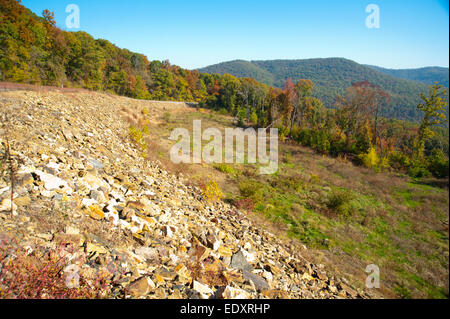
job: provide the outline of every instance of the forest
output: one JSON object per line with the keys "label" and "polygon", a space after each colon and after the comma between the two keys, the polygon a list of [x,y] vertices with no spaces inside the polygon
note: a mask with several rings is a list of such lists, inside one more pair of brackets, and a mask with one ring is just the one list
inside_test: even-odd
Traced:
{"label": "forest", "polygon": [[[280,87],[271,86],[247,77],[239,78],[229,74],[210,74],[181,68],[166,61],[151,61],[144,55],[121,49],[104,39],[96,39],[84,32],[67,32],[57,28],[53,13],[45,9],[40,18],[15,0],[0,0],[0,80],[4,81],[63,87],[76,87],[112,93],[139,99],[190,101],[199,102],[202,107],[234,116],[237,126],[278,127],[282,140],[290,140],[313,148],[321,153],[348,159],[376,170],[393,169],[407,173],[414,177],[448,177],[448,114],[446,89],[436,84],[428,88],[419,82],[407,95],[398,93],[405,89],[400,84],[411,85],[416,82],[395,82],[389,77],[377,77],[351,83],[344,77],[341,84],[346,84],[346,89],[342,90],[317,78],[317,74],[327,69],[327,65],[305,68],[307,77],[293,81],[289,78],[283,83],[273,82]],[[336,95],[334,102],[324,93],[324,89],[335,91]],[[254,72],[269,79],[273,72],[262,72],[254,67]],[[265,68],[271,70],[281,65],[268,63]],[[418,123],[404,121],[409,119],[421,119]],[[408,105],[415,104],[413,109]]]}
{"label": "forest", "polygon": [[247,77],[253,78],[268,85],[283,88],[285,81],[289,78],[295,81],[302,79],[309,79],[313,81],[315,86],[313,96],[321,100],[327,108],[335,108],[336,97],[345,93],[346,88],[357,82],[367,81],[378,86],[391,96],[390,107],[383,110],[382,115],[386,117],[414,121],[420,121],[421,113],[416,107],[420,100],[420,94],[427,90],[427,84],[433,84],[436,80],[440,85],[448,86],[448,70],[445,78],[445,72],[431,68],[423,70],[407,71],[396,70],[396,71],[362,65],[350,60],[342,58],[317,58],[313,59],[293,60],[243,61],[235,61],[225,62],[199,69],[200,73],[216,73],[223,74],[228,73],[240,78]]}

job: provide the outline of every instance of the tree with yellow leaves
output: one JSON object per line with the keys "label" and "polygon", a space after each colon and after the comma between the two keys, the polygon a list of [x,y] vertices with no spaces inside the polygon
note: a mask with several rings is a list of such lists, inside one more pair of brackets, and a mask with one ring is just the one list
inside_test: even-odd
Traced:
{"label": "tree with yellow leaves", "polygon": [[423,102],[417,106],[418,109],[424,112],[424,116],[414,143],[414,159],[423,159],[426,140],[432,138],[435,133],[431,129],[431,127],[444,123],[447,119],[444,113],[447,103],[444,98],[447,92],[446,89],[441,90],[443,86],[436,83],[429,87],[429,97],[425,96],[423,93],[420,95]]}

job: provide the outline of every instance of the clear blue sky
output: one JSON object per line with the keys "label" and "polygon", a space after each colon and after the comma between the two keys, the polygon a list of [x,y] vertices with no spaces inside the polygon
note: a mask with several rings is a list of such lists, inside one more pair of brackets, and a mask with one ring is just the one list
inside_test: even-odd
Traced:
{"label": "clear blue sky", "polygon": [[[66,30],[65,22],[67,15],[65,9],[68,4],[77,4],[80,9],[80,29],[89,33],[96,38],[105,38],[120,47],[144,54],[151,60],[169,59],[172,63],[191,69],[236,59],[255,60],[280,59],[297,59],[323,57],[345,57],[360,63],[392,68],[413,68],[427,66],[449,66],[449,9],[448,0],[339,0],[288,0],[282,1],[268,0],[198,0],[131,0],[125,1],[107,0],[22,0],[23,4],[39,15],[46,8],[55,12],[57,26]],[[370,29],[365,26],[366,6],[372,3],[380,7],[380,29]]]}

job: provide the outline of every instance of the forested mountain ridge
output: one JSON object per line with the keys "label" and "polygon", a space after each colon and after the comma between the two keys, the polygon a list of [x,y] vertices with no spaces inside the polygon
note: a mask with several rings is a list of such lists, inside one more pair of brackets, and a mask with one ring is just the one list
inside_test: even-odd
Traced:
{"label": "forested mountain ridge", "polygon": [[78,87],[94,90],[112,92],[117,94],[140,99],[195,101],[201,100],[207,93],[197,71],[191,71],[172,65],[167,61],[149,61],[145,55],[122,49],[103,39],[95,39],[86,32],[66,32],[56,27],[53,13],[47,10],[43,11],[43,17],[38,16],[15,0],[0,0],[0,81],[16,82],[52,86]]}
{"label": "forested mountain ridge", "polygon": [[419,94],[427,91],[427,85],[414,81],[396,78],[350,60],[341,58],[326,58],[324,59],[290,60],[250,61],[244,61],[240,60],[221,63],[199,69],[200,73],[216,73],[223,74],[228,73],[238,77],[252,77],[261,82],[281,88],[288,77],[294,81],[301,79],[310,79],[314,84],[314,96],[319,99],[328,107],[334,107],[336,96],[344,93],[346,88],[356,82],[367,81],[377,85],[391,96],[391,106],[382,113],[388,117],[416,121],[420,119],[420,113],[416,107],[420,100]]}
{"label": "forested mountain ridge", "polygon": [[421,82],[427,84],[432,84],[436,81],[446,87],[449,87],[449,68],[439,67],[428,67],[412,69],[391,69],[379,67],[377,66],[365,65],[373,69],[393,76],[399,78]]}

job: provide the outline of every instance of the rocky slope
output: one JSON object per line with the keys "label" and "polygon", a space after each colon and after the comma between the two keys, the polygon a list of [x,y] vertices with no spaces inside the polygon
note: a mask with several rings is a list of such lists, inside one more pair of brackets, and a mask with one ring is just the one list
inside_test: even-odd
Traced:
{"label": "rocky slope", "polygon": [[[9,119],[0,132],[0,141],[3,146],[8,136],[14,156],[20,160],[20,166],[15,174],[14,201],[14,215],[9,213],[11,189],[7,179],[0,181],[0,240],[15,240],[29,251],[76,248],[68,254],[70,260],[64,273],[72,269],[89,282],[93,282],[100,272],[104,275],[110,288],[109,298],[351,298],[368,296],[351,288],[344,280],[330,276],[322,266],[313,264],[303,258],[301,252],[307,247],[285,244],[247,218],[246,214],[223,202],[211,204],[204,199],[199,188],[187,185],[183,176],[174,176],[161,169],[156,161],[144,160],[128,135],[128,125],[124,118],[129,110],[137,111],[147,108],[151,120],[162,110],[174,111],[180,107],[187,107],[182,103],[163,103],[135,100],[103,94],[84,92],[60,92],[8,91],[0,93],[0,108],[2,115],[7,114]],[[87,257],[83,259],[76,259],[79,254]]]}

